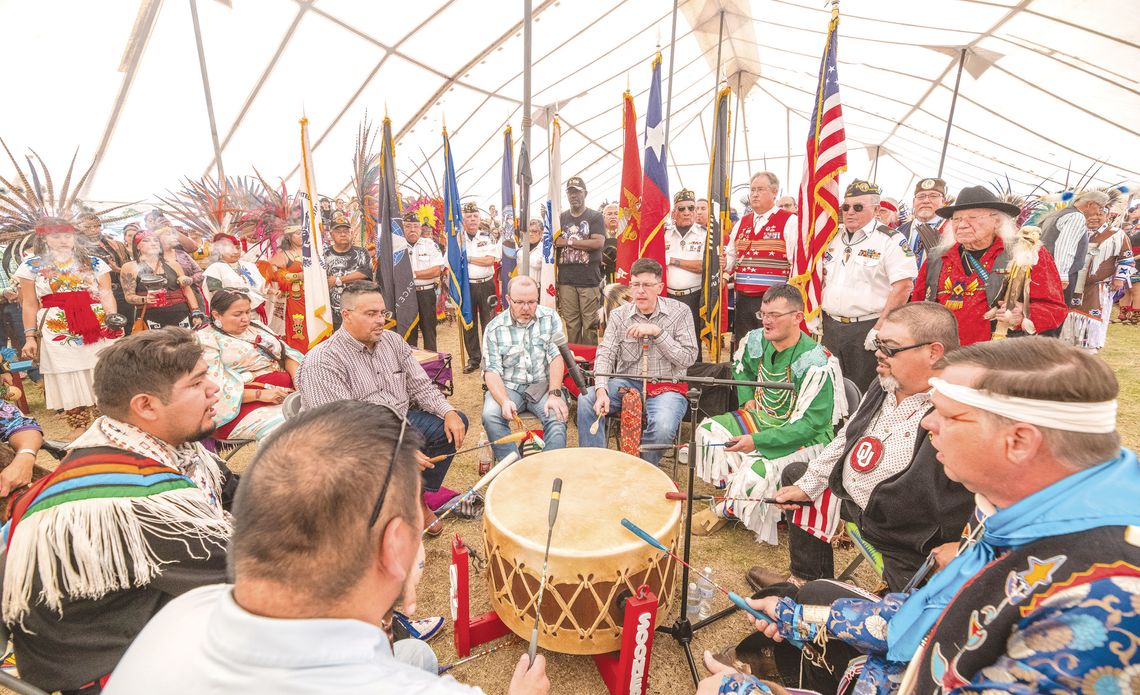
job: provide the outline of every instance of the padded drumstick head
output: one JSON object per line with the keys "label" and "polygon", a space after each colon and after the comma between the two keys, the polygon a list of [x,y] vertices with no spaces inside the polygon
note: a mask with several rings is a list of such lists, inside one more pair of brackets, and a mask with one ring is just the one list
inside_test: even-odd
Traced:
{"label": "padded drumstick head", "polygon": [[540,450],[545,449],[545,443],[542,437],[536,434],[531,433],[531,440],[534,445]]}

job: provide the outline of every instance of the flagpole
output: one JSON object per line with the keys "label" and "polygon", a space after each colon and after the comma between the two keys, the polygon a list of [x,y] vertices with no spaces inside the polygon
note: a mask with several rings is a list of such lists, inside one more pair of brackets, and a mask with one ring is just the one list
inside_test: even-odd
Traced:
{"label": "flagpole", "polygon": [[[523,28],[523,91],[522,136],[523,144],[520,149],[527,151],[529,159],[532,120],[531,115],[532,84],[532,27],[533,13],[532,0],[523,0],[524,9]],[[519,180],[519,199],[521,210],[516,210],[516,216],[519,221],[521,243],[517,266],[529,274],[529,255],[530,249],[528,229],[529,219],[530,191],[530,183]],[[515,173],[517,177],[521,169],[521,165]]]}
{"label": "flagpole", "polygon": [[678,5],[680,0],[674,0],[672,15],[672,26],[670,46],[669,79],[669,86],[666,101],[666,112],[664,138],[666,148],[668,147],[670,131],[671,111],[671,100],[673,89],[675,46],[677,27]]}
{"label": "flagpole", "polygon": [[967,51],[967,47],[961,47],[958,68],[946,128],[939,164],[937,178],[942,178],[943,168],[947,152],[949,139],[952,127],[956,104],[959,92],[960,82],[966,59]]}

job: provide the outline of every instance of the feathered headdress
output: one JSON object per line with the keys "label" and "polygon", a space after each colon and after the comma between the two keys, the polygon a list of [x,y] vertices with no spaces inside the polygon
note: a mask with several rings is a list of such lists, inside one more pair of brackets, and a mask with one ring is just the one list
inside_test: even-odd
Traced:
{"label": "feathered headdress", "polygon": [[9,241],[29,234],[34,230],[37,220],[46,217],[57,217],[72,221],[80,213],[94,215],[101,223],[111,223],[132,215],[117,215],[112,214],[134,203],[122,204],[100,210],[84,207],[77,197],[87,179],[93,166],[89,166],[72,188],[71,186],[78,149],[72,159],[60,188],[57,193],[50,172],[40,156],[33,151],[25,158],[27,162],[27,173],[19,164],[4,141],[0,138],[0,143],[15,169],[15,183],[0,176],[0,241]]}
{"label": "feathered headdress", "polygon": [[[421,225],[430,229],[431,235],[436,237],[440,230],[440,223],[443,219],[443,202],[442,198],[424,196],[407,202],[404,210],[414,213]],[[425,233],[422,229],[421,234]]]}
{"label": "feathered headdress", "polygon": [[379,154],[374,151],[376,133],[366,115],[359,127],[354,150],[352,183],[355,197],[358,203],[358,208],[353,214],[354,228],[359,230],[362,245],[366,247],[375,239],[379,215],[379,193],[380,177]]}
{"label": "feathered headdress", "polygon": [[239,236],[242,228],[249,220],[246,215],[247,211],[258,207],[262,194],[257,189],[260,185],[243,178],[227,178],[219,182],[209,176],[198,180],[185,179],[181,190],[169,193],[166,197],[157,197],[168,209],[169,216],[196,232],[200,238],[211,239],[219,234]]}

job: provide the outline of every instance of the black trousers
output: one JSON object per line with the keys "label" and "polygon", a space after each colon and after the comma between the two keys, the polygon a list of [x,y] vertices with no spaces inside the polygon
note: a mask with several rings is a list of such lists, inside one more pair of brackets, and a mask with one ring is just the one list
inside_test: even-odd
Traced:
{"label": "black trousers", "polygon": [[479,364],[481,360],[481,334],[492,317],[491,308],[488,299],[495,296],[495,278],[493,277],[485,281],[469,283],[472,306],[472,329],[464,331],[464,341],[467,352],[468,364]]}
{"label": "black trousers", "polygon": [[756,317],[756,313],[760,311],[762,300],[762,295],[758,296],[743,295],[738,292],[735,299],[734,333],[735,341],[738,346],[742,343],[749,332],[762,327],[762,322]]}
{"label": "black trousers", "polygon": [[[875,318],[855,323],[842,323],[833,319],[826,313],[822,313],[823,346],[838,358],[840,363],[843,377],[852,380],[864,394],[876,375],[877,360],[873,351],[869,351],[864,348],[866,337],[875,324]],[[841,384],[835,384],[836,388],[841,388]]]}
{"label": "black trousers", "polygon": [[418,346],[418,337],[421,332],[424,339],[424,349],[433,352],[437,352],[437,341],[436,288],[433,286],[425,289],[417,288],[416,293],[419,321],[416,327],[411,330],[408,337],[408,343],[414,347]]}
{"label": "black trousers", "polygon": [[692,314],[695,333],[697,337],[698,355],[696,360],[699,364],[703,359],[703,344],[700,337],[701,325],[701,321],[699,313],[703,292],[699,291],[681,296],[675,296],[670,293],[669,297],[678,301],[684,304],[690,308]]}
{"label": "black trousers", "polygon": [[[834,577],[834,557],[831,544],[821,540],[789,521],[787,525],[789,542],[790,564],[790,571],[793,576],[807,580],[829,579]],[[805,462],[794,462],[788,464],[781,473],[781,486],[794,485],[802,476],[809,465]]]}

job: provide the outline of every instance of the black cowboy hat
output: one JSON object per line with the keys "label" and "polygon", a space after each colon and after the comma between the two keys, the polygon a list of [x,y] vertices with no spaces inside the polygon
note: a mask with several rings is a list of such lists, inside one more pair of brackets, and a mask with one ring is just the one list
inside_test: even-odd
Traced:
{"label": "black cowboy hat", "polygon": [[948,205],[936,210],[936,214],[943,219],[949,219],[957,211],[973,209],[989,209],[1001,212],[1015,218],[1022,212],[1018,206],[1001,201],[991,190],[983,186],[972,186],[962,189],[952,205]]}

